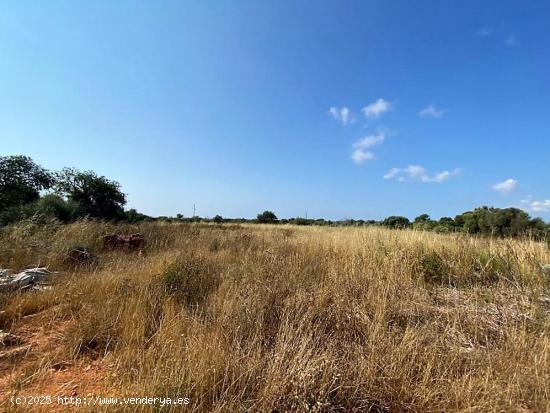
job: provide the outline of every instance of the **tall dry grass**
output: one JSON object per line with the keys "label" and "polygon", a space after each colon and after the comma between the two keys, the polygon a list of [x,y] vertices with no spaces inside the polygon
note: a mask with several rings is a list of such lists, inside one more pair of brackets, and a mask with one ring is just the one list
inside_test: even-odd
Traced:
{"label": "tall dry grass", "polygon": [[[82,221],[68,226],[18,226],[1,234],[0,266],[47,265],[62,272],[55,276],[53,290],[3,297],[0,321],[7,329],[23,315],[53,307],[51,323],[64,319],[73,321],[63,340],[66,352],[73,357],[107,357],[115,363],[124,383],[118,394],[157,396],[188,396],[192,401],[185,411],[200,412],[366,412],[550,412],[550,283],[540,270],[541,263],[550,263],[550,254],[547,245],[527,240],[489,239],[377,228],[318,228],[308,227],[151,224],[121,227]],[[144,233],[149,245],[145,256],[100,252],[100,236],[113,231]],[[62,252],[74,245],[85,245],[99,255],[95,266],[78,269],[63,267]],[[157,411],[152,407],[130,407],[115,411]]]}

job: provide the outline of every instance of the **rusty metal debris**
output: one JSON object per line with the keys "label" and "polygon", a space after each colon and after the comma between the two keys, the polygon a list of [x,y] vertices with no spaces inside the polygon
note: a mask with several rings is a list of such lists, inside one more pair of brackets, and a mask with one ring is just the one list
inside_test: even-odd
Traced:
{"label": "rusty metal debris", "polygon": [[104,249],[111,250],[120,249],[128,251],[142,251],[145,247],[145,239],[142,234],[136,233],[137,234],[123,235],[118,235],[114,234],[105,236],[103,238],[103,245]]}

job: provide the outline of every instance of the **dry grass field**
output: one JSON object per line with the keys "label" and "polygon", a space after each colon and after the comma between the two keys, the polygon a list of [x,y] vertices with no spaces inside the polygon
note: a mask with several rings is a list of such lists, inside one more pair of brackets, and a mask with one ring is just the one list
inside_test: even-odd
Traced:
{"label": "dry grass field", "polygon": [[[148,412],[152,411],[237,412],[550,412],[550,278],[542,273],[541,264],[550,263],[548,245],[528,240],[492,239],[367,227],[352,228],[144,223],[139,226],[103,224],[83,221],[68,225],[23,223],[4,232],[0,239],[0,267],[17,270],[40,264],[58,272],[51,277],[52,289],[0,295],[0,328],[22,338],[18,351],[1,349],[0,368],[1,409],[8,411]],[[186,407],[130,406],[15,406],[9,400],[12,395],[123,396],[189,397],[190,402]],[[111,233],[141,232],[148,242],[144,254],[101,251],[101,236]],[[95,261],[85,266],[67,266],[62,254],[73,246],[85,246],[95,253]]]}

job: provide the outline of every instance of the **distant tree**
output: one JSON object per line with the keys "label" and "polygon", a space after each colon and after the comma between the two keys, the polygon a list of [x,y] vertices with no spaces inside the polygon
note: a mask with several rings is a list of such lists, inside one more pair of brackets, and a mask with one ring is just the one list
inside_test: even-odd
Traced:
{"label": "distant tree", "polygon": [[308,219],[301,217],[297,217],[293,219],[291,223],[295,225],[305,226],[310,225],[313,223],[313,220]]}
{"label": "distant tree", "polygon": [[257,215],[257,221],[260,223],[276,223],[278,220],[277,216],[271,211],[267,210]]}
{"label": "distant tree", "polygon": [[430,216],[427,214],[422,214],[420,215],[414,219],[413,224],[413,228],[420,230],[432,230],[437,224],[436,222],[431,220]]}
{"label": "distant tree", "polygon": [[408,218],[400,216],[390,216],[385,219],[382,223],[382,225],[392,228],[400,229],[407,228],[410,226],[410,222]]}
{"label": "distant tree", "polygon": [[220,215],[215,215],[212,220],[215,223],[219,224],[224,222],[224,218]]}
{"label": "distant tree", "polygon": [[135,209],[132,208],[125,212],[126,220],[130,223],[138,223],[144,221],[148,221],[152,220],[152,218],[144,214],[139,212]]}
{"label": "distant tree", "polygon": [[124,217],[124,206],[126,202],[126,195],[121,191],[119,182],[109,180],[103,176],[99,176],[92,171],[80,171],[70,168],[66,168],[56,174],[57,180],[56,186],[59,192],[64,195],[70,200],[76,202],[79,206],[79,211],[80,215],[104,219],[120,219]]}
{"label": "distant tree", "polygon": [[455,226],[455,222],[452,218],[448,217],[443,217],[438,221],[438,225],[447,227],[452,228]]}
{"label": "distant tree", "polygon": [[479,228],[477,216],[471,210],[462,214],[456,216],[454,220],[457,226],[463,231],[471,234],[480,232],[480,228]]}
{"label": "distant tree", "polygon": [[176,213],[176,217],[178,220],[182,220],[184,218],[183,214],[179,213],[177,215]]}
{"label": "distant tree", "polygon": [[423,223],[430,222],[431,220],[429,215],[427,214],[421,214],[414,219],[413,223]]}
{"label": "distant tree", "polygon": [[529,222],[528,229],[528,233],[538,239],[547,238],[550,234],[550,224],[546,224],[542,219],[538,218],[534,218]]}
{"label": "distant tree", "polygon": [[35,163],[30,157],[18,155],[20,156],[10,156],[0,157],[0,212],[7,208],[16,207],[33,202],[38,199],[42,190],[48,189],[53,185],[54,181],[52,174],[48,171]]}
{"label": "distant tree", "polygon": [[517,236],[529,234],[543,234],[542,227],[544,223],[531,219],[528,213],[517,208],[506,208],[502,209],[483,206],[472,211],[466,212],[455,217],[454,222],[455,227],[459,228],[465,232],[473,234],[480,234],[498,236]]}

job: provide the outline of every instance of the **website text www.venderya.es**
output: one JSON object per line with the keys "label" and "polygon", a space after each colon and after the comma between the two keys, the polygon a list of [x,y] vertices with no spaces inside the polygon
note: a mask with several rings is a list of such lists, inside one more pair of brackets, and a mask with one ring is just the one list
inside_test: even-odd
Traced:
{"label": "website text www.venderya.es", "polygon": [[12,396],[10,400],[12,404],[19,405],[46,405],[55,404],[69,406],[95,406],[118,405],[156,405],[161,407],[168,406],[184,406],[190,404],[190,399],[187,397],[150,397],[146,396],[140,397],[105,397],[94,395],[84,397],[74,396],[55,396],[41,395],[39,396]]}

